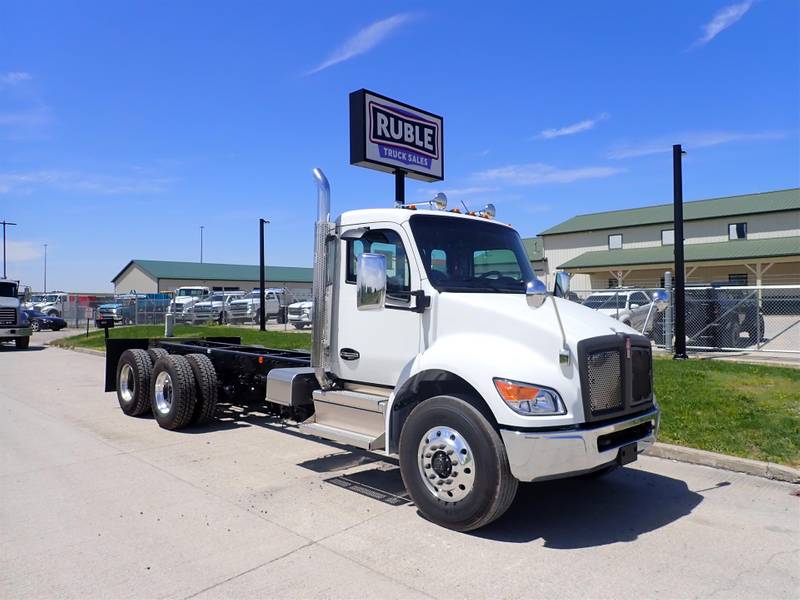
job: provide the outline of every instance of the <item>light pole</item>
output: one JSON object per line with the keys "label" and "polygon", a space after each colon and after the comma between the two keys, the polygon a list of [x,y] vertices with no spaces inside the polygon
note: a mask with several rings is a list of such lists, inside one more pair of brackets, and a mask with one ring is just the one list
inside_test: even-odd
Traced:
{"label": "light pole", "polygon": [[43,288],[43,293],[47,293],[47,250],[48,244],[43,244],[44,250],[44,267]]}
{"label": "light pole", "polygon": [[8,222],[4,220],[2,221],[3,229],[3,279],[7,278],[6,265],[6,226],[13,226],[17,225],[16,223]]}
{"label": "light pole", "polygon": [[673,146],[674,237],[674,304],[675,312],[674,319],[675,339],[673,359],[687,359],[686,349],[685,328],[685,272],[684,249],[683,197],[682,180],[682,157],[686,154],[679,143]]}
{"label": "light pole", "polygon": [[260,269],[259,278],[260,291],[259,306],[259,326],[261,331],[265,331],[266,322],[265,305],[265,225],[270,223],[270,221],[259,217],[259,237],[260,241],[259,254],[260,260],[259,265]]}
{"label": "light pole", "polygon": [[204,226],[200,225],[200,262],[202,265],[203,261],[203,240]]}

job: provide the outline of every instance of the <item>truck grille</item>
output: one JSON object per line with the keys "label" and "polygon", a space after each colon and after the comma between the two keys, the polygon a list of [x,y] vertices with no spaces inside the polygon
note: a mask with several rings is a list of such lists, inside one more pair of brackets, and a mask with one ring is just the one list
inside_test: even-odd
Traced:
{"label": "truck grille", "polygon": [[289,316],[295,316],[299,317],[302,313],[302,309],[300,308],[289,308],[288,311]]}
{"label": "truck grille", "polygon": [[583,340],[578,346],[581,385],[584,403],[584,410],[587,421],[619,416],[642,409],[647,402],[652,402],[652,359],[649,339],[639,336],[622,336],[613,335]]}
{"label": "truck grille", "polygon": [[623,392],[620,354],[618,350],[609,350],[592,353],[587,356],[586,365],[589,385],[588,390],[590,408],[592,412],[596,413],[619,409],[623,406]]}
{"label": "truck grille", "polygon": [[4,307],[0,309],[0,325],[16,325],[16,309],[12,307]]}

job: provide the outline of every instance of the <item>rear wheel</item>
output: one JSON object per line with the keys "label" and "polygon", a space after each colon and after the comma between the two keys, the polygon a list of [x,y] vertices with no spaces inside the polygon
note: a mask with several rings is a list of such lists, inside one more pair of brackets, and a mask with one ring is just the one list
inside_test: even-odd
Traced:
{"label": "rear wheel", "polygon": [[489,422],[474,406],[463,399],[453,396],[437,396],[421,403],[411,412],[401,431],[399,452],[402,477],[409,494],[422,514],[437,525],[460,531],[467,531],[479,528],[495,520],[507,510],[514,498],[518,483],[511,473],[502,440]]}
{"label": "rear wheel", "polygon": [[195,379],[190,364],[185,357],[177,355],[167,355],[158,359],[153,369],[151,385],[151,401],[153,413],[158,423],[162,428],[174,430],[186,426],[191,420],[196,403],[195,390]]}
{"label": "rear wheel", "polygon": [[204,424],[213,420],[216,411],[218,392],[218,381],[215,369],[210,359],[204,354],[195,353],[185,356],[191,368],[196,382],[196,402],[192,420],[196,424]]}
{"label": "rear wheel", "polygon": [[17,349],[28,349],[30,342],[30,335],[25,337],[19,337],[15,338],[15,345]]}
{"label": "rear wheel", "polygon": [[169,354],[164,348],[148,348],[147,353],[153,365],[154,365],[158,359]]}
{"label": "rear wheel", "polygon": [[138,416],[150,410],[149,394],[150,380],[152,372],[152,365],[146,351],[139,349],[129,349],[122,353],[117,366],[117,390],[118,402],[124,414],[131,416]]}

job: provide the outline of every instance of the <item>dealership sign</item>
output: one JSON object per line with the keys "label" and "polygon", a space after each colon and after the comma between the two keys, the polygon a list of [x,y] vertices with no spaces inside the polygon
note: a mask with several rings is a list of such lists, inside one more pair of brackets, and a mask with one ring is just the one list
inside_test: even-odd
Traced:
{"label": "dealership sign", "polygon": [[409,177],[425,181],[438,181],[443,179],[444,173],[443,142],[443,121],[442,117],[363,89],[350,94],[350,160],[351,164],[388,172],[403,172]]}

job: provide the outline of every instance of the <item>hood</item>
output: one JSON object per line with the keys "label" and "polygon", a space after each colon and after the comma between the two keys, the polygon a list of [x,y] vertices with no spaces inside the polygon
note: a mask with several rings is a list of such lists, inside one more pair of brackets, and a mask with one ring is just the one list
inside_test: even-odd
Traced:
{"label": "hood", "polygon": [[300,302],[297,302],[290,305],[289,304],[289,308],[298,308],[303,309],[308,308],[308,309],[312,308],[313,304],[311,301],[304,301]]}
{"label": "hood", "polygon": [[119,303],[105,303],[107,304],[102,304],[97,308],[100,309],[115,309],[119,308],[123,305]]}
{"label": "hood", "polygon": [[20,306],[19,300],[14,297],[8,297],[0,296],[0,307],[11,307],[15,308]]}
{"label": "hood", "polygon": [[191,303],[196,302],[196,298],[194,298],[190,296],[177,296],[179,297],[175,297],[174,302],[179,305],[187,304]]}

